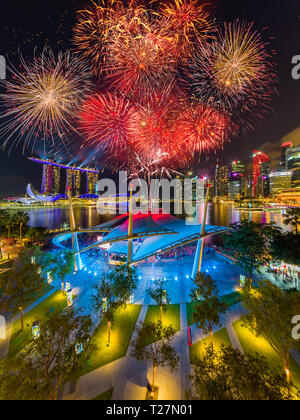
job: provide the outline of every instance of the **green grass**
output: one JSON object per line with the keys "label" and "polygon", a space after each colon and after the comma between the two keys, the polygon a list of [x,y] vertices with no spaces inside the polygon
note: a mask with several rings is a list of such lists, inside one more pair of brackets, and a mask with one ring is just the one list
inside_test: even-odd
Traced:
{"label": "green grass", "polygon": [[236,304],[241,302],[242,298],[242,296],[240,292],[232,292],[232,293],[224,295],[221,298],[225,304],[226,303],[229,307],[236,305]]}
{"label": "green grass", "polygon": [[[163,325],[167,326],[172,325],[176,332],[180,330],[180,305],[178,304],[172,304],[168,305],[163,306]],[[160,319],[160,307],[156,305],[149,305],[145,319],[144,323],[155,322],[159,321]]]}
{"label": "green grass", "polygon": [[[194,344],[190,347],[190,356],[191,364],[194,364],[196,359],[200,357],[202,353],[210,343],[210,337],[206,337],[206,338]],[[226,346],[232,346],[231,341],[227,332],[226,328],[223,328],[215,333],[213,336],[213,344],[216,351],[220,350],[222,344]]]}
{"label": "green grass", "polygon": [[91,400],[96,401],[101,401],[99,400],[109,401],[111,400],[114,389],[115,388],[113,388],[109,390],[101,394],[100,394]]}
{"label": "green grass", "polygon": [[[242,347],[245,352],[254,353],[258,353],[264,356],[268,361],[271,366],[275,369],[279,370],[283,370],[283,367],[281,359],[264,338],[258,337],[251,333],[249,329],[242,326],[242,321],[238,319],[233,325],[238,337]],[[291,376],[291,380],[300,390],[300,368],[296,362],[291,355],[290,366]]]}
{"label": "green grass", "polygon": [[[172,325],[172,326],[176,332],[180,330],[180,304],[171,304],[163,306],[163,326],[168,326]],[[156,322],[160,320],[160,307],[156,305],[149,305],[145,319],[144,324],[152,322]],[[143,341],[141,346],[144,347],[153,343],[150,340]]]}
{"label": "green grass", "polygon": [[[241,302],[241,293],[239,292],[232,292],[232,293],[221,296],[221,298],[229,307],[233,306],[238,303]],[[194,306],[198,303],[194,302],[190,302],[188,303],[187,304],[187,312],[188,322],[188,326],[192,326],[194,323],[193,318]]]}
{"label": "green grass", "polygon": [[60,311],[66,307],[66,297],[61,291],[57,291],[49,297],[26,314],[24,316],[24,331],[21,331],[21,323],[20,319],[15,321],[13,324],[12,329],[10,344],[9,348],[8,357],[12,357],[19,353],[32,339],[32,323],[35,321],[42,321],[48,313],[49,309],[55,308],[56,311]]}
{"label": "green grass", "polygon": [[100,323],[93,336],[91,342],[97,348],[93,351],[92,355],[84,367],[74,375],[74,382],[81,376],[101,367],[102,366],[120,358],[125,356],[141,309],[141,305],[130,305],[125,309],[119,309],[116,311],[114,323],[111,332],[111,343],[109,347],[107,347],[107,324],[105,321]]}

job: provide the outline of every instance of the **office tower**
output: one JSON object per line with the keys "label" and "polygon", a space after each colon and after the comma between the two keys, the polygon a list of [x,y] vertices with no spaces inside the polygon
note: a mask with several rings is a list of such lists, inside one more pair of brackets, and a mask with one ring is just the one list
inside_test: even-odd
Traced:
{"label": "office tower", "polygon": [[287,159],[287,154],[289,149],[293,147],[293,145],[291,142],[287,142],[283,144],[282,143],[281,150],[281,157],[280,168],[285,171],[288,170]]}
{"label": "office tower", "polygon": [[245,172],[245,165],[240,162],[242,161],[234,161],[232,164],[232,173],[240,173],[244,174]]}
{"label": "office tower", "polygon": [[229,167],[227,166],[221,166],[217,165],[216,167],[215,182],[215,196],[218,197],[228,197],[228,192],[229,172]]}
{"label": "office tower", "polygon": [[293,147],[289,147],[286,152],[287,169],[288,171],[292,171],[292,187],[295,188],[300,188],[300,145]]}
{"label": "office tower", "polygon": [[254,151],[253,156],[253,196],[256,196],[260,194],[258,194],[257,185],[259,176],[261,175],[260,170],[260,165],[264,162],[268,162],[270,157],[266,154],[260,151]]}
{"label": "office tower", "polygon": [[236,161],[232,163],[232,170],[229,176],[228,193],[230,199],[232,200],[236,200],[241,198],[245,196],[245,167],[240,161]]}
{"label": "office tower", "polygon": [[260,176],[259,176],[257,185],[258,195],[262,197],[269,197],[270,195],[270,181],[271,167],[271,163],[272,162],[268,161],[266,162],[262,162],[260,165]]}
{"label": "office tower", "polygon": [[245,196],[248,197],[253,197],[253,175],[252,170],[247,170],[245,173]]}
{"label": "office tower", "polygon": [[279,171],[275,172],[270,173],[270,187],[272,196],[273,196],[283,191],[283,190],[287,190],[291,188],[292,184],[292,171]]}

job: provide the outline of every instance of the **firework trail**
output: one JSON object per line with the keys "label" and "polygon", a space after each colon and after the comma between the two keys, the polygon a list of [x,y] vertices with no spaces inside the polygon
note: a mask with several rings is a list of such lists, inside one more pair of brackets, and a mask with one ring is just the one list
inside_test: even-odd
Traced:
{"label": "firework trail", "polygon": [[0,96],[6,111],[0,116],[4,121],[0,128],[0,135],[5,138],[3,148],[11,143],[11,147],[22,142],[23,151],[29,147],[34,148],[35,142],[39,143],[43,140],[53,146],[56,138],[60,143],[66,141],[66,134],[74,129],[74,116],[79,109],[85,97],[91,90],[90,74],[84,64],[68,52],[64,53],[60,52],[56,58],[51,50],[44,49],[40,56],[35,54],[32,62],[27,64],[21,55],[21,69],[10,68],[12,75],[11,79],[2,81],[6,92]]}

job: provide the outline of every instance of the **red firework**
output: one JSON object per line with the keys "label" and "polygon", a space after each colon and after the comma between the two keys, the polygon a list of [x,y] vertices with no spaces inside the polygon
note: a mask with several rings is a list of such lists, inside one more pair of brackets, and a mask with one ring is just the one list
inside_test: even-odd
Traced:
{"label": "red firework", "polygon": [[200,103],[194,106],[190,106],[182,115],[176,124],[176,129],[177,137],[180,141],[181,147],[193,154],[207,152],[215,151],[223,147],[224,143],[229,140],[230,135],[234,133],[234,127],[229,118],[213,108]]}
{"label": "red firework", "polygon": [[185,105],[181,99],[174,96],[164,95],[154,95],[145,107],[140,107],[133,117],[131,124],[131,135],[134,140],[134,147],[139,156],[145,159],[156,161],[159,155],[159,159],[167,165],[171,162],[175,163],[179,162],[183,163],[185,156],[183,156],[183,150],[180,146],[180,142],[176,138],[176,122]]}
{"label": "red firework", "polygon": [[87,100],[82,109],[80,117],[80,126],[84,136],[84,143],[87,148],[91,147],[96,153],[103,152],[108,156],[114,155],[118,160],[124,152],[125,154],[129,144],[130,124],[135,113],[135,109],[128,100],[115,94],[106,93],[104,94],[97,94]]}

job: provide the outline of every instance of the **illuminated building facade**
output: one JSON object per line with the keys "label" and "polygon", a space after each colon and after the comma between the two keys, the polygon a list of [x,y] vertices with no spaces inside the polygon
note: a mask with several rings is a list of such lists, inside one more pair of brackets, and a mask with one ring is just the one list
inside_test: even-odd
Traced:
{"label": "illuminated building facade", "polygon": [[245,190],[245,167],[240,161],[236,161],[232,163],[232,170],[229,176],[228,191],[228,195],[231,200],[237,200],[242,198],[246,195]]}
{"label": "illuminated building facade", "polygon": [[287,170],[292,171],[292,187],[295,188],[300,189],[300,145],[298,146],[288,148],[286,153],[287,165]]}
{"label": "illuminated building facade", "polygon": [[254,151],[253,156],[253,196],[258,196],[258,188],[257,190],[258,178],[260,177],[261,173],[261,164],[270,160],[268,155],[260,151]]}
{"label": "illuminated building facade", "polygon": [[96,194],[96,184],[98,180],[98,173],[94,173],[88,172],[86,175],[87,179],[86,184],[86,194],[87,194],[91,195]]}
{"label": "illuminated building facade", "polygon": [[[43,171],[41,187],[41,193],[45,195],[49,195],[53,194],[58,195],[63,191],[64,195],[70,187],[72,191],[72,195],[80,196],[82,187],[82,174],[86,174],[86,189],[85,193],[91,194],[95,194],[97,181],[99,176],[99,171],[92,169],[73,167],[57,163],[53,161],[35,158],[29,158],[29,160],[43,165]],[[65,185],[63,188],[62,185],[65,179]],[[65,177],[64,179],[63,172],[65,170]]]}
{"label": "illuminated building facade", "polygon": [[50,166],[44,163],[43,168],[42,182],[41,189],[41,193],[47,195],[47,194],[51,194],[52,190],[53,171],[53,167]]}
{"label": "illuminated building facade", "polygon": [[216,167],[215,182],[215,196],[218,197],[228,197],[229,179],[229,167],[227,166],[221,166],[217,165]]}
{"label": "illuminated building facade", "polygon": [[271,192],[270,181],[271,167],[271,163],[272,162],[268,161],[260,164],[260,176],[258,177],[256,191],[257,191],[257,195],[261,197],[269,197]]}
{"label": "illuminated building facade", "polygon": [[54,179],[53,192],[56,194],[60,194],[61,175],[61,168],[57,167],[53,167],[53,175]]}
{"label": "illuminated building facade", "polygon": [[271,193],[273,196],[282,192],[282,191],[290,189],[292,185],[292,171],[280,171],[278,172],[272,172],[270,175],[270,181]]}
{"label": "illuminated building facade", "polygon": [[281,166],[282,170],[286,170],[285,171],[289,169],[288,166],[288,161],[287,157],[289,149],[293,147],[293,145],[291,142],[287,142],[283,144],[282,143],[281,152],[281,157],[280,168]]}

